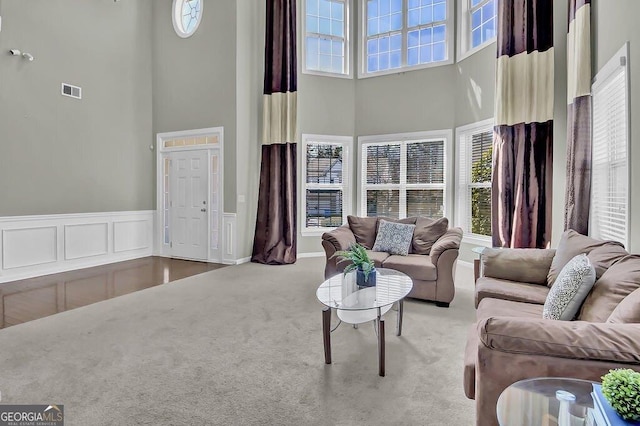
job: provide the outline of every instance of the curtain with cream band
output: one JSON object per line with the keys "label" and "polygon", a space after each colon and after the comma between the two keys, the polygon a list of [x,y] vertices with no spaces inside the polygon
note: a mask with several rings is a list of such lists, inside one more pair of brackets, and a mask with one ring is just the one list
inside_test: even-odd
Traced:
{"label": "curtain with cream band", "polygon": [[565,204],[565,229],[571,229],[586,235],[589,230],[589,221],[591,182],[591,127],[592,115],[591,92],[591,33],[590,28],[591,0],[569,0],[569,19],[567,43],[568,86],[567,101],[568,105],[567,126],[567,160]]}
{"label": "curtain with cream band", "polygon": [[296,262],[296,155],[297,75],[296,42],[296,0],[266,0],[265,62],[263,108],[263,141],[258,206],[252,258],[253,262],[268,264],[290,264]]}
{"label": "curtain with cream band", "polygon": [[552,172],[554,77],[553,20],[553,0],[500,0],[498,8],[496,95],[492,183],[492,233],[494,246],[518,248],[541,248],[549,246],[551,232]]}

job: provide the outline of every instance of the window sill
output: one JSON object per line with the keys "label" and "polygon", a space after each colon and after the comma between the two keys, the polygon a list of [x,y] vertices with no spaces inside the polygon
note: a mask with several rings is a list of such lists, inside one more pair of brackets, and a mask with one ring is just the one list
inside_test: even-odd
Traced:
{"label": "window sill", "polygon": [[419,65],[415,66],[392,69],[383,71],[373,72],[368,73],[362,72],[358,72],[358,79],[364,79],[381,76],[398,74],[402,74],[408,72],[439,67],[453,64],[455,62],[451,59],[447,60],[433,63]]}
{"label": "window sill", "polygon": [[314,70],[310,70],[303,68],[302,73],[302,74],[306,75],[315,76],[335,78],[346,79],[353,79],[353,75],[350,73],[346,74],[327,72]]}
{"label": "window sill", "polygon": [[485,43],[461,53],[458,54],[457,60],[456,62],[458,63],[468,58],[476,53],[481,51],[487,47],[496,44],[497,40],[495,38],[491,40],[486,42]]}
{"label": "window sill", "polygon": [[492,241],[491,237],[474,234],[470,233],[463,235],[462,243],[473,245],[475,246],[490,247],[492,246]]}
{"label": "window sill", "polygon": [[311,237],[320,236],[325,233],[328,232],[332,231],[337,228],[322,228],[314,229],[316,228],[312,229],[305,229],[301,230],[301,236],[306,237]]}

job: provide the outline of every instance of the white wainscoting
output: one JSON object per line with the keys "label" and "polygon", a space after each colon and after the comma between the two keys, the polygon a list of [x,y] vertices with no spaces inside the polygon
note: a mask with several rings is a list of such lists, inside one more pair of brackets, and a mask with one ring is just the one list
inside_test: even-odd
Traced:
{"label": "white wainscoting", "polygon": [[223,213],[223,238],[225,242],[224,249],[222,263],[227,264],[237,264],[236,253],[236,213]]}
{"label": "white wainscoting", "polygon": [[154,211],[92,213],[28,216],[0,217],[0,283],[10,281],[142,257],[151,256],[153,251],[153,239]]}

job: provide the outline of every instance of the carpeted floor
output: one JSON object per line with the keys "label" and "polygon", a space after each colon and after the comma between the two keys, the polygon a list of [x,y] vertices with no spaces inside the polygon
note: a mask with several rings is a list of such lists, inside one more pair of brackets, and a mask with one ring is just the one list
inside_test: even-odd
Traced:
{"label": "carpeted floor", "polygon": [[462,361],[467,329],[474,319],[472,276],[469,268],[458,267],[456,298],[449,309],[438,308],[433,304],[407,299],[402,337],[395,337],[395,311],[387,315],[387,377],[378,377],[376,339],[373,326],[362,324],[358,330],[344,324],[332,334],[333,365],[324,365],[322,342],[321,307],[314,294],[322,278],[324,259],[301,259],[292,266],[269,266],[250,264],[224,268],[16,326],[0,331],[0,389],[3,403],[65,404],[66,425],[354,425],[471,425],[474,421],[474,403],[465,398],[462,388]]}

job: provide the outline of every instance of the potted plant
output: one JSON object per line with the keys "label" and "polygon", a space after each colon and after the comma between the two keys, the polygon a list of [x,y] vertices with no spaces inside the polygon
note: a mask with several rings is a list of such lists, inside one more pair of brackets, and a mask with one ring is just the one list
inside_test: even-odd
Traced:
{"label": "potted plant", "polygon": [[614,409],[624,420],[631,421],[636,421],[640,420],[640,373],[630,369],[614,369],[602,377],[602,393],[607,400]]}
{"label": "potted plant", "polygon": [[374,262],[369,257],[364,246],[357,243],[355,243],[346,250],[338,251],[331,257],[337,256],[339,259],[338,263],[346,261],[350,261],[351,263],[345,267],[344,272],[345,275],[350,272],[356,270],[356,281],[359,286],[371,287],[376,285],[376,276]]}

